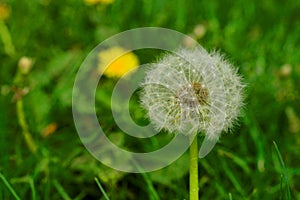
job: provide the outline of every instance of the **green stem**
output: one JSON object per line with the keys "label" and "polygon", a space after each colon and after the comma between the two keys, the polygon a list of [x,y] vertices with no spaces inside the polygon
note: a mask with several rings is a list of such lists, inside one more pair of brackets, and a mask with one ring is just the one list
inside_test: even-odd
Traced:
{"label": "green stem", "polygon": [[198,148],[197,139],[197,135],[193,137],[191,137],[190,153],[190,200],[197,200],[199,199],[198,188]]}
{"label": "green stem", "polygon": [[5,21],[0,20],[0,38],[1,38],[4,45],[4,49],[7,54],[11,56],[13,56],[15,53],[15,48],[12,42],[11,36],[9,31],[5,23],[3,22]]}
{"label": "green stem", "polygon": [[17,115],[19,123],[20,127],[21,126],[26,143],[29,149],[32,153],[36,153],[37,147],[29,131],[28,126],[26,121],[23,107],[23,103],[22,98],[18,100],[16,104],[17,108]]}

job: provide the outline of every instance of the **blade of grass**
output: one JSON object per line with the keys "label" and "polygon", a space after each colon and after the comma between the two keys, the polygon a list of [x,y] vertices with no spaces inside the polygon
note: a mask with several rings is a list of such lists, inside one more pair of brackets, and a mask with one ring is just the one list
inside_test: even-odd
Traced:
{"label": "blade of grass", "polygon": [[218,149],[218,153],[222,156],[225,156],[231,159],[232,159],[232,161],[242,168],[246,174],[250,174],[251,172],[250,168],[248,166],[246,161],[230,152],[220,149]]}
{"label": "blade of grass", "polygon": [[43,195],[43,199],[46,200],[51,200],[51,193],[52,185],[51,181],[47,181],[44,186]]}
{"label": "blade of grass", "polygon": [[229,200],[232,200],[232,194],[230,193],[228,193]]}
{"label": "blade of grass", "polygon": [[[205,171],[212,177],[216,176],[217,173],[216,169],[215,171],[214,169],[208,162],[208,161],[204,159],[200,159],[200,163],[202,167],[204,170]],[[217,177],[216,177],[215,182],[214,184],[216,189],[220,196],[225,197],[227,194],[226,189],[225,189],[223,184],[221,183]]]}
{"label": "blade of grass", "polygon": [[160,199],[152,183],[152,181],[146,173],[141,173],[141,174],[146,182],[148,189],[148,190],[151,195],[151,199],[156,200],[160,200]]}
{"label": "blade of grass", "polygon": [[218,180],[217,179],[214,185],[217,191],[215,192],[218,192],[219,196],[225,197],[227,193],[225,187],[224,189],[224,185]]}
{"label": "blade of grass", "polygon": [[289,168],[288,171],[288,173],[290,176],[295,175],[299,176],[300,174],[300,168]]}
{"label": "blade of grass", "polygon": [[280,200],[283,200],[283,176],[281,173],[280,180]]}
{"label": "blade of grass", "polygon": [[82,192],[72,200],[79,200],[84,199],[84,198],[86,195],[86,193],[84,192]]}
{"label": "blade of grass", "polygon": [[30,187],[32,192],[32,200],[36,200],[36,193],[33,179],[30,177],[29,182]]}
{"label": "blade of grass", "polygon": [[281,165],[283,173],[283,177],[285,181],[287,193],[287,199],[291,199],[290,189],[289,186],[289,182],[288,173],[284,162],[278,147],[275,141],[273,141],[273,143]]}
{"label": "blade of grass", "polygon": [[22,200],[20,198],[15,191],[11,186],[7,180],[1,172],[0,174],[0,179],[2,179],[2,180],[5,185],[9,190],[12,194],[16,200]]}
{"label": "blade of grass", "polygon": [[94,179],[96,182],[99,188],[103,195],[106,200],[109,200],[109,198],[107,194],[104,189],[100,183],[100,182],[96,176]]}
{"label": "blade of grass", "polygon": [[36,192],[34,184],[34,181],[32,177],[28,175],[26,175],[26,176],[18,178],[11,179],[11,183],[24,183],[29,184],[29,185],[31,192],[32,200],[36,200]]}
{"label": "blade of grass", "polygon": [[237,179],[234,175],[235,174],[231,171],[226,162],[224,159],[220,159],[221,161],[222,167],[226,173],[225,173],[227,176],[229,178],[236,189],[242,196],[245,196],[245,193],[241,185]]}
{"label": "blade of grass", "polygon": [[53,182],[53,184],[57,190],[58,192],[64,200],[71,200],[70,196],[68,195],[60,183],[55,179]]}
{"label": "blade of grass", "polygon": [[141,170],[140,166],[135,162],[134,163],[140,172],[140,173],[146,182],[147,186],[147,188],[151,196],[150,197],[151,200],[153,199],[154,200],[160,200],[160,198],[155,189],[152,183],[152,181],[149,176],[145,173],[141,172],[144,170]]}
{"label": "blade of grass", "polygon": [[245,115],[244,121],[245,119],[245,123],[249,128],[250,134],[253,140],[256,147],[257,155],[257,167],[260,172],[264,172],[265,168],[264,166],[265,164],[265,159],[264,155],[265,155],[263,147],[263,142],[260,137],[262,132],[252,113],[251,112],[247,118]]}
{"label": "blade of grass", "polygon": [[0,37],[4,45],[4,49],[7,55],[12,56],[16,55],[15,54],[15,48],[12,42],[11,34],[10,33],[8,29],[8,28],[4,22],[0,18]]}

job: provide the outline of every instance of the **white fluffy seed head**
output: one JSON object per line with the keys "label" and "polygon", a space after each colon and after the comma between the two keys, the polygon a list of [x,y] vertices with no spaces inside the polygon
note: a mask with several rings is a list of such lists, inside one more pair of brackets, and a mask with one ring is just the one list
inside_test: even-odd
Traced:
{"label": "white fluffy seed head", "polygon": [[237,70],[229,63],[217,52],[209,53],[202,48],[197,48],[193,50],[185,49],[180,49],[174,54],[168,54],[159,60],[156,64],[152,64],[148,72],[142,85],[143,89],[141,96],[141,100],[142,104],[147,111],[151,122],[159,130],[165,130],[171,132],[184,134],[188,135],[201,132],[205,134],[210,139],[214,140],[218,139],[222,131],[227,131],[232,127],[234,122],[239,116],[241,108],[243,105],[243,92],[244,86],[241,81],[241,77],[237,74]]}

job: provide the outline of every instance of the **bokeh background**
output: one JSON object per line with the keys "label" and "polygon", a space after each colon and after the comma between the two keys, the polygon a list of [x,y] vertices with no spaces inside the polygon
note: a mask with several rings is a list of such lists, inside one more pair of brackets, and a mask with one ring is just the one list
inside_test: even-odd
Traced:
{"label": "bokeh background", "polygon": [[[0,199],[108,199],[166,199],[188,199],[188,154],[184,154],[181,158],[168,167],[158,171],[144,174],[128,174],[116,171],[103,165],[93,158],[84,148],[78,136],[73,123],[71,107],[74,78],[81,63],[91,50],[102,41],[115,34],[133,28],[151,26],[170,28],[189,35],[194,38],[205,48],[210,51],[215,49],[225,54],[227,59],[237,66],[247,85],[245,107],[238,126],[230,134],[224,134],[212,152],[199,162],[200,199],[300,199],[300,19],[300,1],[292,0],[236,1],[148,0],[67,0],[63,1],[47,0],[0,0],[0,167]],[[168,134],[162,133],[151,139],[143,141],[124,135],[115,124],[110,111],[110,95],[119,75],[111,76],[107,75],[99,85],[96,100],[96,110],[104,130],[110,139],[123,148],[138,152],[146,152],[160,147],[169,141]],[[163,53],[155,50],[144,50],[130,53],[137,63],[141,64],[154,61]],[[137,93],[132,99],[130,108],[132,116],[138,124],[148,124],[144,111],[139,105]],[[128,65],[128,58],[117,61],[119,65]],[[187,40],[182,43],[188,47],[193,44]]]}

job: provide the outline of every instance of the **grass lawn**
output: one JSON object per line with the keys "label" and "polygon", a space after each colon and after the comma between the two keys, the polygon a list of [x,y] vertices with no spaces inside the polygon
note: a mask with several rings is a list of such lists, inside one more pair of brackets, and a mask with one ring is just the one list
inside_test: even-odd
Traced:
{"label": "grass lawn", "polygon": [[[237,66],[247,85],[246,89],[245,108],[237,126],[228,134],[223,134],[213,151],[206,157],[199,160],[199,199],[300,199],[300,11],[300,1],[294,0],[281,1],[277,0],[258,1],[228,0],[221,1],[173,0],[113,0],[109,1],[73,0],[58,1],[52,0],[0,0],[0,7],[0,199],[41,199],[45,200],[66,199],[115,199],[119,200],[148,199],[189,199],[189,177],[188,152],[169,166],[158,171],[141,174],[119,172],[100,163],[85,149],[76,131],[72,114],[72,91],[76,73],[88,53],[101,42],[113,35],[129,29],[150,26],[169,28],[194,37],[206,50],[211,51],[215,49],[226,55],[227,59]],[[123,134],[114,121],[110,109],[110,94],[117,80],[113,78],[104,77],[98,88],[96,96],[96,111],[105,133],[120,146],[135,152],[145,152],[155,150],[169,142],[169,135],[163,132],[151,139],[137,139]],[[140,107],[137,94],[131,100],[131,116],[139,123],[148,123],[144,116],[146,112]],[[148,49],[134,52],[141,64],[155,61],[161,55],[161,51]],[[204,138],[198,137],[200,145]]]}

